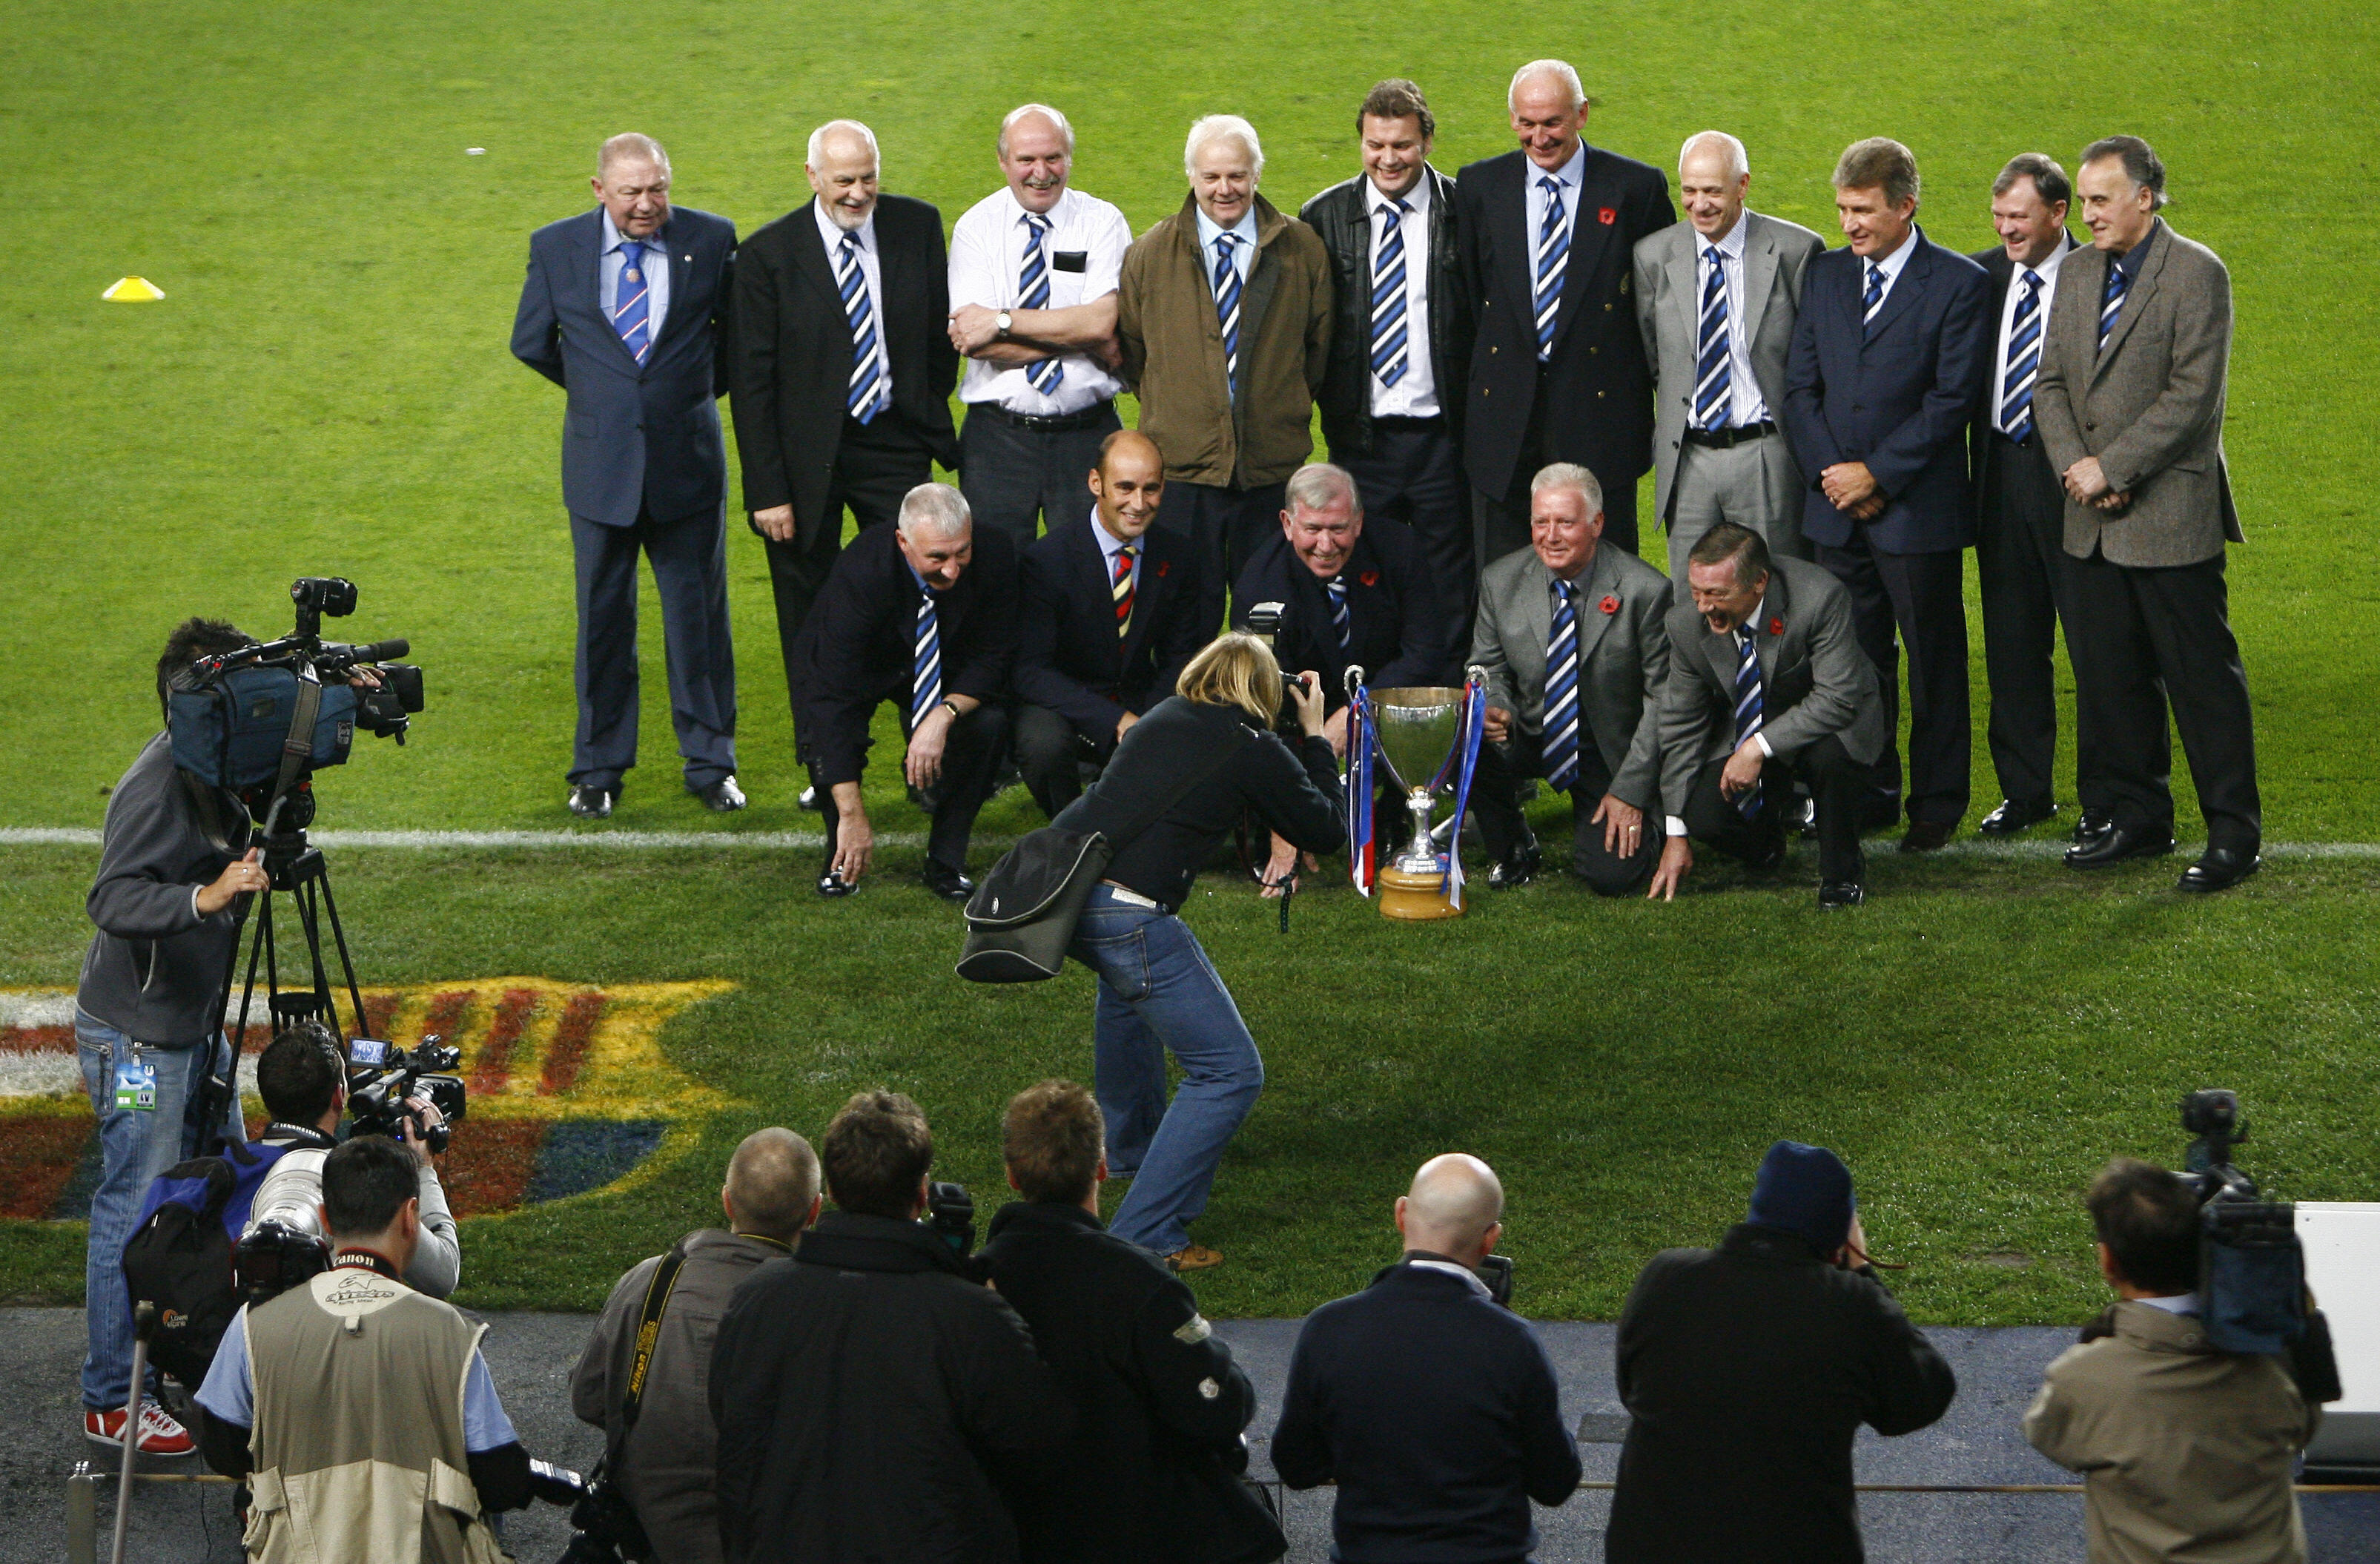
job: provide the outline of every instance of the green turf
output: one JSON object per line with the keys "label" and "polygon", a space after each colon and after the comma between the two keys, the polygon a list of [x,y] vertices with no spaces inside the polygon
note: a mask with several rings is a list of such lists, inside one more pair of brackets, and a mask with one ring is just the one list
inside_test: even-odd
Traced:
{"label": "green turf", "polygon": [[[2338,189],[2338,149],[2372,141],[2376,23],[2362,5],[1642,3],[1535,10],[1463,1],[1408,15],[1227,0],[1193,8],[957,4],[854,12],[658,0],[626,13],[558,5],[351,6],[18,3],[0,41],[17,263],[6,292],[0,569],[13,594],[0,634],[0,826],[88,825],[153,720],[147,667],[168,624],[200,609],[278,629],[293,574],[345,572],[364,587],[355,638],[410,634],[433,703],[406,751],[377,742],[322,785],[326,825],[557,826],[571,724],[569,556],[556,479],[562,397],[504,350],[528,228],[587,207],[586,168],[602,134],[635,127],[671,146],[680,200],[754,227],[798,202],[804,135],[832,114],[877,128],[890,186],[958,213],[990,188],[997,117],[1028,96],[1065,107],[1082,134],[1076,181],[1147,226],[1178,203],[1181,132],[1198,112],[1245,112],[1268,139],[1267,192],[1285,207],[1353,170],[1352,105],[1374,79],[1410,73],[1433,94],[1443,167],[1503,150],[1502,80],[1532,55],[1569,55],[1598,100],[1590,138],[1665,166],[1686,132],[1723,125],[1751,145],[1756,205],[1830,232],[1826,176],[1841,144],[1880,131],[1917,150],[1935,238],[1981,247],[1988,178],[2009,153],[2131,128],[2155,140],[2173,169],[2173,222],[2229,261],[2240,314],[2228,440],[2249,544],[2232,554],[2233,608],[2256,695],[2268,836],[2291,842],[2380,840],[2372,573],[2374,221]],[[1715,1232],[1761,1142],[1781,1131],[1833,1140],[1852,1155],[1922,1314],[1956,1322],[2068,1317],[2090,1301],[2070,1194],[2106,1151],[2169,1152],[2172,1097],[2217,1078],[2250,1093],[2262,1167],[2299,1196],[2380,1196],[2366,1113],[2373,1003],[2369,866],[2293,861],[2211,907],[2172,898],[2169,865],[2082,885],[2037,861],[1877,866],[1878,900],[1854,920],[1815,923],[1806,890],[1727,889],[1662,910],[1601,906],[1549,886],[1448,930],[1388,929],[1344,894],[1308,902],[1289,942],[1222,884],[1191,913],[1256,1024],[1274,1073],[1200,1237],[1233,1252],[1203,1291],[1220,1313],[1295,1310],[1356,1280],[1385,1248],[1380,1205],[1419,1155],[1467,1143],[1507,1168],[1533,1307],[1607,1314],[1644,1252]],[[882,1079],[916,1088],[946,1126],[955,1167],[982,1182],[998,1097],[1039,1072],[1087,1069],[1084,984],[990,995],[949,981],[950,917],[902,885],[829,909],[805,893],[807,860],[784,855],[448,858],[354,853],[347,880],[372,979],[731,977],[747,986],[672,1028],[679,1062],[752,1105],[710,1128],[700,1163],[639,1191],[472,1227],[471,1297],[482,1303],[589,1302],[613,1268],[684,1225],[740,1129],[773,1118],[813,1130],[841,1093]],[[656,642],[649,632],[645,752],[619,825],[731,830],[804,828],[760,546],[730,531],[749,813],[717,823],[676,788]],[[87,852],[0,849],[0,982],[71,984]],[[69,1297],[79,1283],[78,1230],[0,1228],[0,1293]],[[132,272],[167,290],[159,306],[102,305],[99,290]],[[1989,806],[1978,639],[1975,795]],[[1014,793],[986,816],[993,834],[1035,823]],[[920,824],[880,779],[880,826]]]}

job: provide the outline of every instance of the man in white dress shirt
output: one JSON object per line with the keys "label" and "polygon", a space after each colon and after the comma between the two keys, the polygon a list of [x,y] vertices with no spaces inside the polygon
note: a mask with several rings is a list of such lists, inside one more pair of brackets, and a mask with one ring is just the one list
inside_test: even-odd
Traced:
{"label": "man in white dress shirt", "polygon": [[1111,400],[1122,385],[1114,372],[1117,275],[1133,234],[1118,207],[1074,189],[1069,181],[1075,136],[1064,116],[1054,107],[1028,103],[1004,116],[997,146],[1005,185],[958,219],[949,263],[950,340],[967,361],[959,394],[967,409],[963,434],[962,487],[978,523],[1008,532],[1021,551],[1035,540],[1038,521],[1055,528],[1079,516],[1087,474],[1097,465],[1101,441],[1121,426]]}

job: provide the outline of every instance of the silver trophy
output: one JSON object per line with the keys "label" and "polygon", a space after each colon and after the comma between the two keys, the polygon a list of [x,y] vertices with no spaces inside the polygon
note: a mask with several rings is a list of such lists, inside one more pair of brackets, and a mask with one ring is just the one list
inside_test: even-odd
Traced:
{"label": "silver trophy", "polygon": [[1379,755],[1394,785],[1404,793],[1413,822],[1412,840],[1390,866],[1405,874],[1436,877],[1441,873],[1438,837],[1431,825],[1435,784],[1451,788],[1456,780],[1453,760],[1460,739],[1460,717],[1465,691],[1461,687],[1407,687],[1370,690]]}

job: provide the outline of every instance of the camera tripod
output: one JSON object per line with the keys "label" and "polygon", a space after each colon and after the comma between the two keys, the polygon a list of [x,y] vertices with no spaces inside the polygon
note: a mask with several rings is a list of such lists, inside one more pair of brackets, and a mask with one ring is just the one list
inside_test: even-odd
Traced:
{"label": "camera tripod", "polygon": [[[261,964],[266,986],[268,1014],[273,1032],[302,1020],[320,1020],[344,1045],[349,1036],[339,1026],[335,996],[324,956],[321,927],[326,916],[344,984],[353,1006],[354,1035],[365,1034],[368,1026],[358,984],[332,890],[328,863],[321,849],[311,846],[303,828],[263,835],[257,841],[269,881],[264,893],[242,893],[235,901],[235,937],[225,972],[216,1033],[225,1035],[232,979],[237,974],[240,953],[237,929],[255,913],[237,1028],[227,1032],[232,1044],[226,1068],[205,1083],[202,1155],[220,1153],[222,1118],[237,1101],[240,1050]],[[285,991],[280,984],[273,899],[277,893],[289,896],[304,936],[311,986]]]}

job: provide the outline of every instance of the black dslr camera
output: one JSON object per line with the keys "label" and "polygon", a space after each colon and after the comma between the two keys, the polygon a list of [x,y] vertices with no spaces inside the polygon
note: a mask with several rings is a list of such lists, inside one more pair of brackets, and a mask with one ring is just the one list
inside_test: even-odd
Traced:
{"label": "black dslr camera", "polygon": [[926,1224],[964,1261],[971,1256],[976,1236],[975,1204],[969,1191],[958,1182],[930,1181],[928,1191],[929,1212]]}
{"label": "black dslr camera", "polygon": [[2307,1310],[2304,1258],[2292,1203],[2265,1201],[2253,1182],[2231,1163],[2232,1148],[2249,1139],[2249,1126],[2234,1092],[2212,1088],[2191,1093],[2181,1103],[2181,1127],[2195,1137],[2185,1156],[2186,1171],[2176,1175],[2197,1194],[2201,1227],[2199,1284],[2202,1322],[2209,1343],[2224,1352],[2288,1356],[2309,1400],[2336,1399],[2339,1393],[2326,1321]]}
{"label": "black dslr camera", "polygon": [[623,1557],[650,1558],[652,1547],[633,1510],[601,1462],[587,1475],[534,1458],[528,1462],[532,1497],[568,1509],[573,1534],[556,1564],[618,1564]]}
{"label": "black dslr camera", "polygon": [[449,1145],[451,1126],[466,1118],[466,1082],[452,1071],[459,1065],[459,1051],[432,1035],[408,1052],[383,1041],[358,1037],[349,1044],[351,1135],[381,1135],[399,1139],[401,1127],[414,1118],[407,1101],[416,1095],[426,1096],[446,1121],[419,1135],[431,1154],[443,1154]]}

